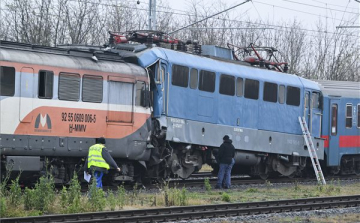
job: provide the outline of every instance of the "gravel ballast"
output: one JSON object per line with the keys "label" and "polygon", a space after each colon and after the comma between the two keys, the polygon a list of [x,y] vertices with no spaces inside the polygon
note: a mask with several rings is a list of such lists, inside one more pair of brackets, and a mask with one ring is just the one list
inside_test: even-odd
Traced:
{"label": "gravel ballast", "polygon": [[183,223],[208,223],[220,222],[235,223],[233,222],[240,223],[242,222],[247,223],[263,223],[261,222],[275,223],[279,222],[279,219],[288,218],[296,218],[294,217],[308,218],[312,217],[323,218],[334,216],[340,216],[346,214],[360,214],[360,207],[353,207],[349,208],[328,209],[308,211],[292,212],[279,213],[269,214],[262,214],[256,215],[242,216],[223,218],[201,219],[190,221],[177,221]]}

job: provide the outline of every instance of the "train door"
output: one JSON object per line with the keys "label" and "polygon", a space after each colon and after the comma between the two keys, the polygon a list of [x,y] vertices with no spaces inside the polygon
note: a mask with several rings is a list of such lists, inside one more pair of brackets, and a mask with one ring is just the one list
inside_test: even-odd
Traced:
{"label": "train door", "polygon": [[339,108],[339,104],[340,100],[336,99],[330,99],[330,126],[329,135],[328,162],[329,166],[337,166],[340,164],[339,159],[339,137],[338,130]]}
{"label": "train door", "polygon": [[156,64],[155,71],[155,81],[156,89],[154,90],[153,101],[154,110],[153,115],[155,117],[160,117],[162,114],[165,115],[167,114],[167,95],[168,89],[167,82],[168,78],[167,71],[167,63],[164,61],[160,61]]}
{"label": "train door", "polygon": [[310,92],[309,90],[305,90],[304,99],[304,113],[303,115],[306,121],[310,132],[311,132],[311,128],[310,123],[311,117],[310,100]]}
{"label": "train door", "polygon": [[21,69],[20,76],[20,89],[19,110],[19,118],[20,122],[22,122],[26,123],[31,122],[33,117],[32,116],[31,112],[33,109],[34,87],[34,72],[33,68],[29,67],[24,67]]}
{"label": "train door", "polygon": [[309,90],[305,90],[304,101],[304,116],[308,126],[310,132],[312,136],[316,137],[320,137],[321,133],[320,123],[321,121],[321,115],[322,115],[320,107],[320,96],[319,92],[312,92]]}
{"label": "train door", "polygon": [[311,127],[312,135],[315,137],[320,138],[321,134],[321,126],[322,112],[320,104],[320,92],[312,92],[311,97],[310,104],[311,114],[310,112],[311,122]]}

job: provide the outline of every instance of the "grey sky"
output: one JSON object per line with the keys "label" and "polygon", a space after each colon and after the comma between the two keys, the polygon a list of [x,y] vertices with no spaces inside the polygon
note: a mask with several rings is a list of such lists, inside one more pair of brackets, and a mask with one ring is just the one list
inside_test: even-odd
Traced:
{"label": "grey sky", "polygon": [[[246,11],[246,16],[255,19],[268,20],[275,24],[278,21],[287,21],[292,20],[295,18],[303,24],[307,29],[316,29],[316,23],[320,18],[325,24],[327,23],[329,30],[335,29],[335,27],[345,21],[356,19],[356,23],[351,25],[360,25],[360,20],[359,16],[360,10],[360,4],[354,0],[270,0],[254,0],[243,5],[231,10],[231,13],[235,14],[239,13],[242,14]],[[196,2],[200,5],[205,5],[209,7],[217,7],[219,0],[163,0],[169,2],[169,6],[177,12],[177,10],[186,11],[191,7],[192,3]],[[243,0],[222,0],[226,3],[227,8],[245,1]],[[148,3],[148,0],[142,0],[141,2]]]}

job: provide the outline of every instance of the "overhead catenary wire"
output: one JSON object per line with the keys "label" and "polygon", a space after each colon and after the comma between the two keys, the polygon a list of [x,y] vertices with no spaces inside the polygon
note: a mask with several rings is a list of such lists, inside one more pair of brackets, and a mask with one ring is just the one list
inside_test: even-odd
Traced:
{"label": "overhead catenary wire", "polygon": [[[267,24],[255,22],[244,21],[233,19],[211,18],[222,21],[229,21],[241,23],[244,23],[252,25],[256,25],[269,26],[273,28],[273,30],[280,31],[284,31],[281,29],[299,30],[308,32],[319,33],[334,34],[334,32],[330,32],[325,30],[316,30],[296,27],[291,27],[283,25],[279,25]],[[112,4],[101,3],[97,3],[85,0],[70,0],[68,1],[77,2],[85,2],[87,3],[99,5],[111,7],[122,7],[126,8],[139,10],[144,11],[148,11],[148,9],[144,9],[140,8],[125,6],[120,6]],[[182,15],[187,16],[191,15],[194,16],[194,14],[185,14],[168,11],[165,11],[157,10],[157,12],[170,13],[178,15]],[[357,38],[359,37],[357,35],[341,34],[340,34],[339,35]],[[16,11],[16,9],[12,9],[12,11]],[[5,10],[9,11],[10,10],[4,9],[1,10]],[[309,36],[315,36],[310,34],[309,34]],[[197,15],[200,17],[204,17],[205,16],[201,16]],[[279,6],[274,6],[277,7]]]}
{"label": "overhead catenary wire", "polygon": [[344,11],[336,9],[330,8],[319,6],[309,4],[301,2],[299,2],[291,0],[280,0],[283,1],[288,2],[301,5],[308,6],[312,7],[325,9],[328,10],[340,12],[352,14],[359,15],[359,13],[351,12],[346,11],[346,10]]}
{"label": "overhead catenary wire", "polygon": [[168,33],[171,34],[172,34],[179,31],[196,24],[204,21],[210,18],[225,12],[235,8],[244,4],[252,0],[247,0],[239,4],[233,6],[224,10],[207,17],[203,19],[190,24],[181,28],[175,30],[171,32]]}
{"label": "overhead catenary wire", "polygon": [[[327,5],[333,6],[337,7],[346,8],[346,6],[339,5],[335,4],[332,4],[330,3],[317,0],[312,0],[312,1],[320,3]],[[349,8],[357,10],[357,8],[352,7],[348,7]]]}
{"label": "overhead catenary wire", "polygon": [[[77,2],[86,2],[92,4],[101,5],[111,7],[122,7],[132,9],[140,10],[144,11],[148,11],[148,9],[144,9],[140,8],[125,6],[119,6],[114,4],[98,3],[93,2],[88,0],[70,0],[68,1]],[[214,19],[228,21],[239,22],[241,23],[242,22],[250,24],[258,25],[262,25],[275,27],[287,29],[294,29],[291,27],[283,26],[267,24],[258,23],[254,23],[232,19],[228,19],[212,18]],[[323,33],[333,34],[333,32],[323,31],[308,29],[300,28],[296,28],[299,30],[310,32]],[[157,12],[168,13],[179,15],[189,16],[190,15],[188,14],[177,13],[169,11],[165,11],[157,10]],[[339,34],[341,35],[359,38],[357,37],[359,36],[355,35]],[[192,15],[194,16],[194,14],[189,14]],[[201,17],[205,17],[203,16],[198,16]]]}
{"label": "overhead catenary wire", "polygon": [[[227,19],[213,18],[213,19],[226,21],[230,21],[244,23],[256,25],[262,25],[280,28],[287,29],[292,29],[310,32],[321,33],[334,34],[334,32],[330,32],[325,30],[316,30],[301,28],[295,28],[286,26],[276,25],[267,24],[250,22],[246,21],[242,21],[233,19]],[[122,7],[126,8],[135,9],[146,11],[149,11],[146,9],[141,9],[132,7],[124,6],[120,6],[112,4],[96,3],[90,1],[84,0],[68,0],[71,1],[75,1],[86,2],[100,5],[116,7]],[[194,14],[187,14],[177,13],[169,11],[165,11],[157,10],[157,12],[170,13],[174,14],[187,16],[192,15],[194,16]],[[357,35],[339,34],[339,35],[357,38],[359,37]],[[203,16],[198,16],[201,17],[205,17]]]}
{"label": "overhead catenary wire", "polygon": [[[260,4],[269,6],[273,6],[274,7],[288,10],[298,12],[305,14],[312,15],[317,17],[321,17],[323,18],[335,20],[339,21],[343,21],[342,19],[332,18],[330,17],[317,14],[303,11],[291,8],[283,7],[284,6],[279,6],[272,4],[270,4],[262,2],[256,1],[252,1],[257,3]],[[356,22],[354,18],[354,21],[352,21],[351,22],[355,23]],[[346,22],[350,22],[350,21],[346,21]]]}
{"label": "overhead catenary wire", "polygon": [[244,30],[248,29],[252,29],[267,30],[272,29],[274,28],[258,27],[252,27],[254,28],[250,27],[189,27],[186,29],[241,29],[239,30],[244,29]]}

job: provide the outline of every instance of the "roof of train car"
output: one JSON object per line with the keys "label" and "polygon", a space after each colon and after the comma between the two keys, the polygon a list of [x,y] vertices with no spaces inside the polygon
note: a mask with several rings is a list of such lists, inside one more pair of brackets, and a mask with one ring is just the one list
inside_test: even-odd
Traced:
{"label": "roof of train car", "polygon": [[199,69],[209,70],[230,75],[239,76],[246,78],[257,78],[264,81],[273,82],[277,82],[275,83],[297,86],[299,87],[302,86],[313,89],[320,90],[319,86],[315,82],[300,77],[293,74],[283,73],[275,71],[234,63],[231,61],[218,60],[213,58],[206,57],[187,53],[158,47],[155,47],[138,53],[139,63],[140,65],[145,67],[149,66],[154,63],[159,59],[161,59],[180,65],[192,67]]}
{"label": "roof of train car", "polygon": [[[146,71],[141,67],[137,65],[129,63],[125,63],[119,55],[112,53],[98,51],[101,53],[96,54],[89,52],[79,50],[75,50],[52,47],[35,46],[28,44],[19,44],[14,42],[0,41],[0,61],[5,61],[29,64],[33,64],[47,66],[61,67],[73,69],[92,70],[102,72],[117,73],[140,76],[147,76]],[[93,54],[97,57],[97,61],[92,59]]]}
{"label": "roof of train car", "polygon": [[360,98],[360,82],[342,81],[319,80],[318,80],[313,80],[318,83],[325,97],[326,96],[344,97],[353,98]]}

